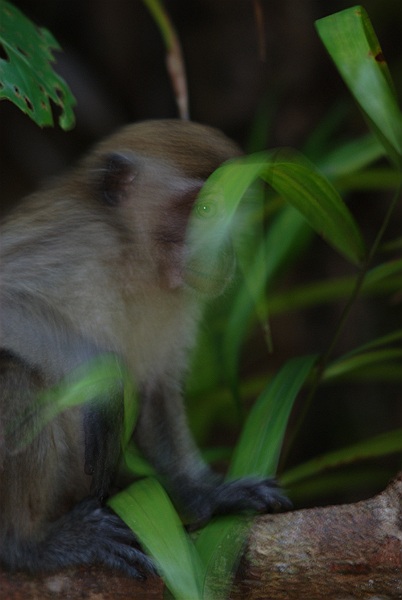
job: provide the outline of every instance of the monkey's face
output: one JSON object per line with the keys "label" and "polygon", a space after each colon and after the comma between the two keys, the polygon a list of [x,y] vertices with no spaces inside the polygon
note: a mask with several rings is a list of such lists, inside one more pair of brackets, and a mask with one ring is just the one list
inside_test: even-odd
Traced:
{"label": "monkey's face", "polygon": [[220,294],[232,278],[235,266],[234,254],[230,240],[221,238],[225,227],[225,214],[222,198],[202,195],[203,180],[186,177],[183,173],[162,161],[148,158],[129,152],[112,154],[105,157],[102,181],[102,192],[104,199],[120,228],[126,232],[125,239],[131,247],[131,260],[135,263],[137,270],[148,281],[154,281],[163,287],[173,290],[189,287],[203,294],[214,295]]}
{"label": "monkey's face", "polygon": [[[216,295],[221,293],[233,276],[235,265],[234,253],[230,241],[226,235],[224,204],[219,194],[200,194],[206,178],[226,159],[239,152],[232,142],[212,130],[191,123],[162,121],[146,124],[148,137],[146,141],[137,132],[143,128],[144,124],[132,126],[123,136],[112,138],[108,145],[114,145],[114,152],[105,152],[105,144],[100,147],[96,157],[99,166],[91,166],[98,179],[98,189],[115,222],[124,231],[131,247],[131,257],[147,281],[154,281],[166,289],[174,290],[190,288],[207,295]],[[164,137],[159,140],[157,135],[162,122]]]}

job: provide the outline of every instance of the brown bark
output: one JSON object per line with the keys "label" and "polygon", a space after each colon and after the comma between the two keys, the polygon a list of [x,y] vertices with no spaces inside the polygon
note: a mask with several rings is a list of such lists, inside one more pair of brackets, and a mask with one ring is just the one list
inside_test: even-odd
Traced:
{"label": "brown bark", "polygon": [[308,509],[274,516],[264,516],[256,519],[250,535],[249,544],[245,557],[245,566],[236,589],[232,593],[232,600],[248,599],[253,600],[353,600],[377,600],[402,599],[402,472],[382,493],[371,499],[353,504]]}
{"label": "brown bark", "polygon": [[[402,472],[384,492],[371,499],[353,504],[302,510],[284,514],[256,518],[250,533],[249,543],[231,595],[231,600],[360,600],[402,600]],[[144,582],[138,582],[98,568],[81,568],[45,576],[33,576],[0,572],[0,598],[6,600],[44,600],[62,598],[68,600],[163,599],[163,585],[159,579],[151,578]]]}

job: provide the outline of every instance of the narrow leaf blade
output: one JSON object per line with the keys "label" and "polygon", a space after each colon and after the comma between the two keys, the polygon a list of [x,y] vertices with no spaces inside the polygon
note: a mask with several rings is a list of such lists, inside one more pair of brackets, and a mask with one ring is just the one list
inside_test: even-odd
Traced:
{"label": "narrow leaf blade", "polygon": [[[266,476],[275,472],[283,437],[294,400],[317,358],[310,356],[294,359],[286,364],[262,394],[248,417],[234,455],[228,474],[228,478],[236,478],[249,475]],[[196,542],[196,547],[206,566],[204,590],[208,597],[225,598],[244,547],[252,519],[244,516],[230,516],[214,520],[203,529]]]}
{"label": "narrow leaf blade", "polygon": [[286,363],[262,393],[251,411],[245,424],[239,441],[236,446],[228,474],[229,479],[250,475],[266,477],[275,473],[282,443],[290,413],[298,393],[305,382],[316,360],[316,356],[294,358]]}
{"label": "narrow leaf blade", "polygon": [[356,462],[361,460],[375,458],[392,454],[402,452],[402,429],[398,429],[370,438],[358,443],[324,455],[313,459],[294,468],[284,473],[281,479],[283,485],[288,486],[303,480],[317,475],[327,470],[339,467]]}
{"label": "narrow leaf blade", "polygon": [[205,576],[203,586],[203,599],[226,600],[229,596],[229,591],[239,562],[242,555],[252,521],[250,517],[235,515],[227,515],[213,520],[202,530],[196,540],[195,545],[198,553],[206,566]]}
{"label": "narrow leaf blade", "polygon": [[351,356],[343,357],[330,365],[325,371],[323,380],[327,380],[342,377],[346,377],[352,373],[364,370],[369,370],[371,366],[379,366],[382,364],[390,364],[396,362],[401,368],[402,364],[402,348],[388,348],[385,349],[362,353]]}
{"label": "narrow leaf blade", "polygon": [[143,546],[154,559],[160,571],[167,586],[177,600],[202,600],[202,584],[204,577],[204,568],[195,550],[193,543],[185,531],[183,526],[166,493],[161,486],[155,479],[147,478],[133,484],[110,499],[109,504],[114,511],[126,522],[136,535]]}
{"label": "narrow leaf blade", "polygon": [[371,124],[374,132],[391,157],[401,166],[402,162],[402,119],[390,73],[375,32],[364,8],[360,6],[355,6],[316,21],[316,27],[319,35],[343,79]]}
{"label": "narrow leaf blade", "polygon": [[262,174],[262,178],[266,181],[304,216],[310,226],[330,244],[354,264],[361,264],[365,255],[365,249],[361,234],[350,212],[334,187],[306,158],[294,151],[286,149],[277,151],[273,157],[271,166]]}

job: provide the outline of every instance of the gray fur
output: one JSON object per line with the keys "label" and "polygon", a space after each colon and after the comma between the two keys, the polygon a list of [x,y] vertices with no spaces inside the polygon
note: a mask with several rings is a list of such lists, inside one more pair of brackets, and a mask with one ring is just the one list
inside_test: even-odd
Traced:
{"label": "gray fur", "polygon": [[[76,168],[49,186],[26,198],[1,224],[0,303],[0,561],[11,569],[46,570],[82,563],[101,562],[135,576],[152,569],[151,563],[133,543],[135,538],[118,518],[101,505],[110,490],[119,453],[122,403],[121,389],[105,394],[102,399],[58,414],[28,445],[21,444],[26,428],[38,422],[36,396],[69,377],[75,368],[104,353],[113,354],[127,367],[140,393],[141,409],[134,436],[144,454],[156,468],[180,509],[198,523],[207,520],[213,513],[241,509],[267,510],[287,504],[270,481],[221,484],[202,461],[188,430],[180,391],[206,294],[221,291],[231,277],[233,262],[230,251],[224,252],[210,286],[207,274],[200,288],[194,289],[194,279],[187,275],[192,267],[202,274],[203,256],[186,245],[186,231],[192,206],[206,177],[224,161],[240,153],[236,146],[216,130],[189,122],[173,121],[152,121],[128,126],[97,146]],[[13,425],[24,413],[30,417],[13,430]]]}

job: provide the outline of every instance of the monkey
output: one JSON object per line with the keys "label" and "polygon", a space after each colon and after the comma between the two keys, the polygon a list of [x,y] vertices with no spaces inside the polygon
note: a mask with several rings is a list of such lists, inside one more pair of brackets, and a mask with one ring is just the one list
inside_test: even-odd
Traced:
{"label": "monkey", "polygon": [[[193,213],[205,213],[205,203],[199,207],[199,193],[209,175],[226,160],[242,155],[238,146],[217,129],[187,121],[171,119],[145,121],[128,125],[101,142],[73,168],[21,201],[1,223],[0,313],[0,564],[11,570],[48,571],[76,565],[99,563],[138,578],[155,571],[152,560],[143,553],[130,529],[104,504],[114,485],[121,449],[123,390],[118,382],[88,402],[60,411],[24,444],[30,426],[40,420],[35,411],[37,397],[68,379],[75,370],[98,356],[109,355],[124,364],[134,381],[139,397],[139,413],[132,436],[138,448],[157,472],[175,504],[196,523],[206,523],[212,515],[240,511],[270,512],[289,508],[290,503],[273,480],[249,478],[226,482],[205,464],[188,429],[181,389],[206,301],[221,293],[233,276],[235,259],[229,243],[214,261],[202,244],[192,244],[188,231]],[[26,420],[19,418],[26,413],[31,417]]]}

